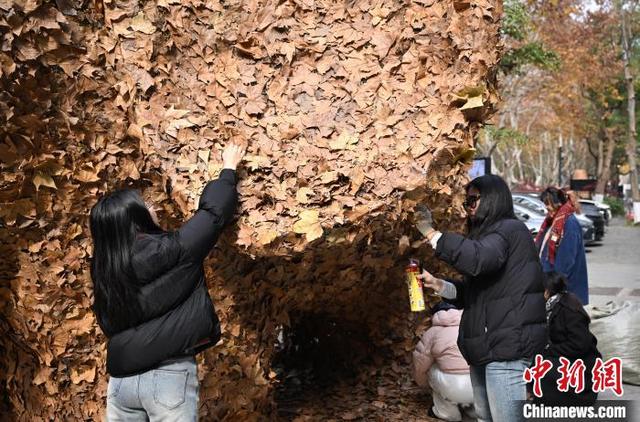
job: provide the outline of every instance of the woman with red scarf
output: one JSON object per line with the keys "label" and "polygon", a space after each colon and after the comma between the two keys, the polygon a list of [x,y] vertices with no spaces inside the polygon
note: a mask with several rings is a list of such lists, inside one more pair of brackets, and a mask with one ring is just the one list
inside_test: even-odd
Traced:
{"label": "woman with red scarf", "polygon": [[569,281],[568,290],[576,295],[584,305],[588,305],[588,281],[585,252],[581,228],[574,214],[575,208],[564,191],[550,186],[539,197],[546,204],[548,214],[535,240],[544,272],[554,271],[565,275]]}

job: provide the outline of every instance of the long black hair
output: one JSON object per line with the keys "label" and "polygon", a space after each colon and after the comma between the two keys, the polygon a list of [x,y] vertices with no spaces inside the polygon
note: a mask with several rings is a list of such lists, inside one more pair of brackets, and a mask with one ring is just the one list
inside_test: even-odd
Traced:
{"label": "long black hair", "polygon": [[488,228],[499,221],[506,219],[516,219],[513,207],[513,201],[511,193],[505,181],[497,175],[485,175],[474,179],[467,185],[466,189],[467,195],[471,187],[475,187],[480,192],[480,201],[474,217],[468,219],[469,237],[475,239],[482,237]]}
{"label": "long black hair", "polygon": [[93,242],[93,256],[91,264],[91,275],[94,287],[94,310],[98,322],[103,331],[108,337],[141,322],[141,307],[137,297],[139,287],[131,263],[131,256],[134,240],[139,233],[156,233],[162,231],[154,222],[148,209],[140,195],[135,190],[123,189],[106,195],[99,199],[92,209],[90,215],[90,225]]}

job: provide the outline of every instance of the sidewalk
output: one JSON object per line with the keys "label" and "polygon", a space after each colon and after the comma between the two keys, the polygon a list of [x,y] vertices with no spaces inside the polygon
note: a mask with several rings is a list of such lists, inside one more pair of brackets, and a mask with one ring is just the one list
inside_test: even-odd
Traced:
{"label": "sidewalk", "polygon": [[590,303],[594,305],[603,305],[612,300],[617,301],[623,301],[627,300],[640,301],[640,227],[626,226],[623,219],[614,219],[607,228],[607,232],[602,242],[597,245],[587,247],[587,261],[589,281]]}
{"label": "sidewalk", "polygon": [[[609,224],[604,240],[598,245],[587,247],[587,262],[589,281],[590,304],[597,306],[605,304],[610,301],[622,302],[627,301],[640,301],[640,227],[626,226],[624,220],[616,218]],[[622,397],[618,397],[612,392],[608,390],[599,395],[599,400],[632,400],[640,402],[640,386],[623,384],[624,393]]]}

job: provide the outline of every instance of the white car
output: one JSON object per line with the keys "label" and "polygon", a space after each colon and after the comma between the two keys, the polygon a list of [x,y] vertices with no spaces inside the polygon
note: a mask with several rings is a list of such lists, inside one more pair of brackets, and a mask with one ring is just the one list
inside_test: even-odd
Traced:
{"label": "white car", "polygon": [[[545,204],[541,200],[534,196],[529,194],[512,194],[514,204],[518,204],[535,211],[539,214],[546,216],[547,212]],[[592,226],[593,224],[589,218],[582,214],[576,214],[575,215],[583,229],[583,233],[586,226]],[[593,201],[585,201],[584,202],[595,202]],[[579,201],[583,203],[583,200]]]}
{"label": "white car", "polygon": [[544,203],[536,197],[528,194],[512,194],[514,204],[519,204],[531,209],[535,210],[537,212],[542,215],[546,215],[547,211]]}
{"label": "white car", "polygon": [[514,203],[514,212],[517,218],[525,224],[534,237],[537,234],[545,219],[545,217],[530,209],[523,206],[519,204]]}

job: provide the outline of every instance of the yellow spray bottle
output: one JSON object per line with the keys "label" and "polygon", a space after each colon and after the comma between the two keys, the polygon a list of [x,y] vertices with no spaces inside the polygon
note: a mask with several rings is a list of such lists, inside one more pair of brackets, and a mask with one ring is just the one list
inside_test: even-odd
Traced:
{"label": "yellow spray bottle", "polygon": [[425,310],[425,304],[422,281],[416,277],[420,274],[419,262],[414,259],[410,259],[409,264],[406,268],[406,277],[409,294],[411,312],[420,312]]}

